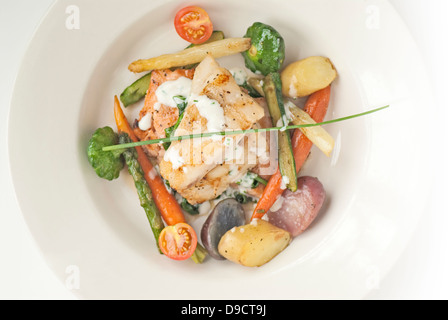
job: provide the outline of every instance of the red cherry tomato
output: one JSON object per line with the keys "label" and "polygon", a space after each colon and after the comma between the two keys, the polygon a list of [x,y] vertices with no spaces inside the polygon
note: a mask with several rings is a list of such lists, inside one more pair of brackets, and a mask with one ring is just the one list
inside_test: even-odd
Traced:
{"label": "red cherry tomato", "polygon": [[163,229],[159,237],[159,246],[162,252],[168,257],[175,260],[185,260],[191,257],[196,249],[197,243],[197,236],[193,228],[189,225],[185,223],[179,223],[172,226],[168,226]]}
{"label": "red cherry tomato", "polygon": [[174,22],[176,30],[180,37],[189,42],[195,44],[199,44],[203,43],[209,39],[213,31],[213,25],[206,11],[200,7],[194,6],[189,6],[182,9],[176,14]]}

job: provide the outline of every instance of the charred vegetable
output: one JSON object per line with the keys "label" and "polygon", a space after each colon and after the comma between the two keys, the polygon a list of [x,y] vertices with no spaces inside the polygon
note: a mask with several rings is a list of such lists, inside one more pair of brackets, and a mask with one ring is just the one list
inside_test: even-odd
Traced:
{"label": "charred vegetable", "polygon": [[110,181],[119,177],[120,172],[124,166],[122,155],[122,151],[119,150],[115,151],[103,151],[102,148],[107,146],[116,145],[118,142],[118,136],[111,127],[104,127],[96,130],[89,141],[87,151],[88,159],[90,163],[99,177],[106,179]]}
{"label": "charred vegetable", "polygon": [[229,198],[218,203],[204,224],[201,231],[201,239],[203,244],[210,255],[214,258],[220,260],[224,260],[224,258],[218,251],[218,245],[221,238],[226,232],[234,227],[245,224],[245,214],[241,205],[234,199]]}
{"label": "charred vegetable", "polygon": [[259,72],[266,76],[270,73],[279,71],[285,59],[285,45],[284,40],[278,32],[273,27],[259,22],[256,22],[246,30],[245,38],[251,38],[251,47],[246,51],[242,53],[244,57],[246,66],[248,68],[253,72]]}

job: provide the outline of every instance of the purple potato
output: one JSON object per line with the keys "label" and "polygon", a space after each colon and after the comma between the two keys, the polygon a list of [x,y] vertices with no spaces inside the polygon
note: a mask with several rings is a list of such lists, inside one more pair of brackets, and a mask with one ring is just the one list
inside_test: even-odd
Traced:
{"label": "purple potato", "polygon": [[201,237],[202,243],[210,255],[215,259],[222,260],[226,259],[218,252],[218,245],[221,238],[226,232],[234,227],[240,226],[246,224],[245,213],[241,204],[233,198],[229,198],[218,203],[205,222],[201,231]]}
{"label": "purple potato", "polygon": [[326,195],[324,188],[320,181],[317,178],[306,176],[298,178],[298,188],[296,192],[292,192],[287,190],[282,194],[283,200],[281,207],[274,212],[270,211],[267,214],[269,222],[278,227],[290,232],[293,237],[298,236],[308,228],[317,216],[324,202]]}

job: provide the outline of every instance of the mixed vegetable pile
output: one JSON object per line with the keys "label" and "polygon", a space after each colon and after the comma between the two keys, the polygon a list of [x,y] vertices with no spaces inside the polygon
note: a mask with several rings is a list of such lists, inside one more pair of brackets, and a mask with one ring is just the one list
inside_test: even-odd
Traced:
{"label": "mixed vegetable pile", "polygon": [[[298,175],[314,144],[329,157],[334,147],[334,140],[321,126],[328,110],[332,82],[338,75],[329,58],[316,56],[299,60],[283,68],[285,49],[284,38],[271,26],[256,21],[241,38],[226,38],[223,32],[213,30],[213,25],[206,11],[196,6],[190,6],[179,11],[175,17],[175,28],[180,36],[191,44],[180,52],[132,62],[129,66],[130,71],[145,74],[123,91],[119,98],[115,95],[114,110],[117,133],[109,126],[96,130],[89,141],[88,158],[98,176],[108,180],[116,179],[125,165],[134,180],[141,206],[145,211],[159,249],[164,254],[174,260],[190,259],[201,264],[207,256],[220,260],[225,259],[247,266],[261,266],[285,249],[292,240],[308,228],[320,211],[325,200],[325,190],[317,178]],[[278,162],[275,173],[263,176],[251,168],[245,169],[237,183],[240,192],[222,192],[213,199],[214,205],[203,206],[203,201],[193,201],[181,190],[170,185],[170,180],[159,167],[158,153],[165,152],[165,161],[173,172],[174,160],[166,157],[180,140],[211,137],[214,142],[224,137],[272,131],[278,132]],[[165,106],[155,90],[163,84],[172,83],[180,79],[187,82],[195,77],[202,64],[215,65],[215,58],[242,53],[247,71],[253,75],[237,81],[240,93],[258,108],[258,103],[267,105],[269,126],[257,126],[253,122],[250,127],[231,131],[222,130],[195,134],[188,132],[186,136],[177,134],[191,115],[191,105],[199,104],[198,99],[193,101],[183,94],[170,97],[172,106]],[[145,103],[140,119],[131,126],[121,108],[134,105],[142,99]],[[208,215],[198,235],[187,221],[188,215]],[[304,109],[298,108],[294,102],[298,97],[307,97]],[[160,123],[161,130],[153,129],[154,122]]]}

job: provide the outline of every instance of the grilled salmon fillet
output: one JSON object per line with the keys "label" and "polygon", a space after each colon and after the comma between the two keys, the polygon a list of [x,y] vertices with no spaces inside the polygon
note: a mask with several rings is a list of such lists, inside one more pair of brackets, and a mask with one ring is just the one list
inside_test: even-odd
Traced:
{"label": "grilled salmon fillet", "polygon": [[[165,138],[165,129],[169,128],[176,124],[179,117],[179,110],[163,104],[158,104],[159,102],[156,94],[157,90],[164,82],[178,80],[181,76],[192,80],[194,73],[194,69],[177,69],[173,71],[168,69],[164,70],[154,70],[151,75],[151,82],[145,98],[144,105],[139,114],[139,119],[136,120],[134,124],[134,131],[139,140],[150,140],[154,139]],[[160,159],[164,155],[164,150],[162,146],[157,144],[144,146],[149,156]],[[151,119],[151,127],[142,131],[137,124],[147,115],[149,115]]]}
{"label": "grilled salmon fillet", "polygon": [[[181,194],[190,204],[196,204],[215,198],[225,191],[231,184],[239,180],[249,170],[257,165],[257,155],[249,150],[254,150],[254,146],[257,142],[257,134],[247,136],[238,135],[193,139],[173,142],[165,154],[159,165],[161,174],[177,192]],[[191,95],[182,120],[174,135],[178,136],[194,133],[212,132],[230,130],[244,130],[252,128],[265,114],[264,108],[239,87],[228,70],[219,66],[213,57],[208,56],[197,66],[191,86]]]}

